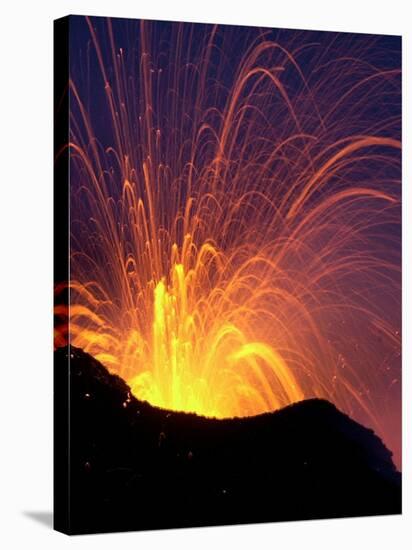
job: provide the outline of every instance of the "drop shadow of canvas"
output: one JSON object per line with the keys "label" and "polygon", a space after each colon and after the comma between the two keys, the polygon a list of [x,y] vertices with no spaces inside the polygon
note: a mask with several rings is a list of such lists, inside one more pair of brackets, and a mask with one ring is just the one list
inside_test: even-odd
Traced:
{"label": "drop shadow of canvas", "polygon": [[48,528],[48,529],[52,529],[53,527],[53,513],[50,511],[25,511],[24,510],[23,515],[27,517]]}

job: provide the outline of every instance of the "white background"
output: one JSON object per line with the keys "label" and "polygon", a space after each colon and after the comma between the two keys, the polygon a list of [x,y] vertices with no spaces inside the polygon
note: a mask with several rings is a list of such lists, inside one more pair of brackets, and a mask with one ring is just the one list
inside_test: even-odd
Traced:
{"label": "white background", "polygon": [[[80,1],[51,0],[27,1],[15,0],[1,5],[0,30],[0,309],[0,546],[7,550],[15,548],[112,548],[116,545],[125,548],[255,548],[378,549],[407,549],[408,522],[411,523],[411,431],[411,345],[408,341],[411,309],[410,286],[404,291],[404,424],[404,515],[397,517],[367,518],[216,528],[84,536],[69,538],[30,517],[30,513],[48,514],[52,508],[52,107],[52,20],[69,13],[174,20],[232,23],[306,29],[351,31],[404,35],[404,91],[411,74],[410,32],[411,22],[407,0],[349,0],[337,1],[253,0],[159,1],[118,0]],[[410,118],[405,117],[404,132],[404,282],[410,276],[411,252],[410,224],[411,216],[411,193],[408,187],[410,170],[406,161],[411,152],[405,133]],[[404,93],[404,114],[410,115],[410,93]]]}

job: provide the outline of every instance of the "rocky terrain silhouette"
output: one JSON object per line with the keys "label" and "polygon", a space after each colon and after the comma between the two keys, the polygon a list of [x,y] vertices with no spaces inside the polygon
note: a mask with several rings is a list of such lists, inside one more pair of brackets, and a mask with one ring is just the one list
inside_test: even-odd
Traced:
{"label": "rocky terrain silhouette", "polygon": [[310,399],[274,412],[253,417],[218,420],[160,409],[136,399],[123,379],[109,373],[103,365],[79,348],[59,348],[55,354],[55,528],[70,534],[98,532],[232,524],[401,513],[401,475],[394,466],[391,453],[373,432],[356,422],[325,400]]}

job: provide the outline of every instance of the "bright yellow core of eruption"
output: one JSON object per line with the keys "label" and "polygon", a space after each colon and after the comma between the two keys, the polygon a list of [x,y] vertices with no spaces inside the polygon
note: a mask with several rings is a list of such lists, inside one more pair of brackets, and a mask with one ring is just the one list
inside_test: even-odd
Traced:
{"label": "bright yellow core of eruption", "polygon": [[127,380],[135,396],[163,408],[180,411],[195,412],[202,415],[218,417],[245,416],[276,409],[304,398],[292,372],[279,354],[269,345],[256,341],[249,341],[244,332],[229,319],[225,321],[213,314],[209,316],[200,311],[190,311],[188,281],[183,264],[174,264],[170,286],[163,279],[155,286],[153,300],[153,316],[150,358],[146,358],[150,367]]}

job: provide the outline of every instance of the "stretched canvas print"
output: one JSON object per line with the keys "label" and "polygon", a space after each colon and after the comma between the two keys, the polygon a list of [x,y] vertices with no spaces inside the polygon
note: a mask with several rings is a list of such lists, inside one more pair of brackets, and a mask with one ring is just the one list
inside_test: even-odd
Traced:
{"label": "stretched canvas print", "polygon": [[343,517],[401,513],[401,38],[393,36],[71,16],[55,21],[55,528],[68,534]]}

